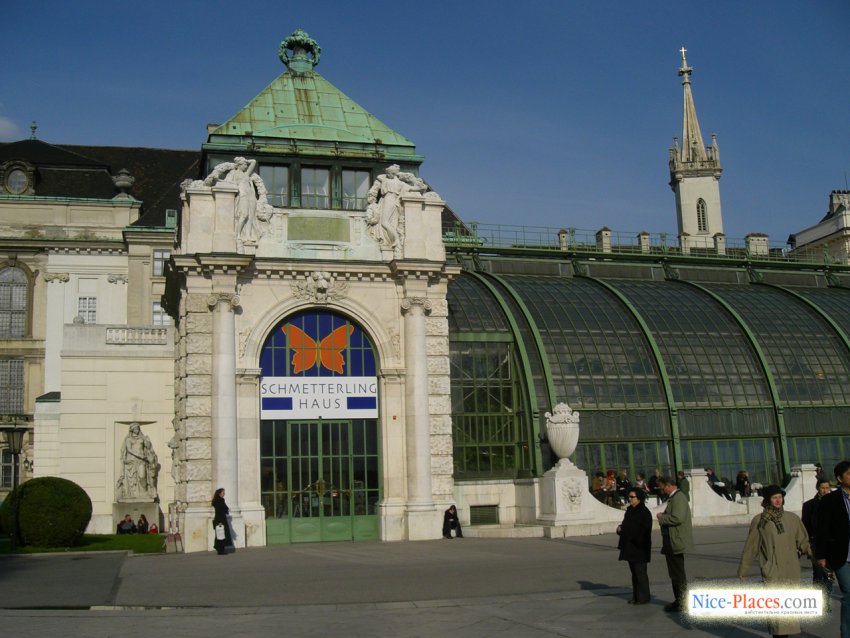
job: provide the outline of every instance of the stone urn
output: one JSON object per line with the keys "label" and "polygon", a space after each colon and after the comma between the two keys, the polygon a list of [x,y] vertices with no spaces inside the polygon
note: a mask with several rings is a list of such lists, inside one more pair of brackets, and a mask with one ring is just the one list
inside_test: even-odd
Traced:
{"label": "stone urn", "polygon": [[547,434],[548,440],[552,449],[559,458],[559,466],[564,465],[573,466],[568,457],[574,453],[579,439],[579,412],[573,410],[565,403],[559,403],[553,409],[553,413],[545,412]]}

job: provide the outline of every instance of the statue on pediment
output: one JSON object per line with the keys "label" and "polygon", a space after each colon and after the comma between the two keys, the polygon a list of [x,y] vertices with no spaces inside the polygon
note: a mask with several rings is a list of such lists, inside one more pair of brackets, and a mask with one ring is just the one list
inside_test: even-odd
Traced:
{"label": "statue on pediment", "polygon": [[273,208],[267,201],[267,190],[261,177],[256,173],[257,163],[255,159],[248,160],[243,157],[236,157],[233,162],[226,162],[218,165],[204,181],[204,185],[211,186],[220,181],[234,185],[239,190],[236,199],[235,228],[237,236],[243,245],[256,245],[258,241],[266,231],[265,223],[269,220]]}
{"label": "statue on pediment", "polygon": [[399,248],[401,244],[401,199],[405,194],[413,192],[423,193],[429,189],[426,183],[420,178],[410,173],[402,172],[397,164],[393,164],[386,169],[386,173],[379,175],[368,192],[367,222],[370,236],[383,246],[395,249]]}

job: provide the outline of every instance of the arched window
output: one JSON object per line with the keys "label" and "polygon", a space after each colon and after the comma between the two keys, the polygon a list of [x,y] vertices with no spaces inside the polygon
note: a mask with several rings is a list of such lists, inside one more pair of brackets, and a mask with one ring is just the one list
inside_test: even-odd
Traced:
{"label": "arched window", "polygon": [[699,232],[708,232],[707,211],[707,207],[705,202],[701,197],[697,202],[696,210],[697,214],[697,223]]}
{"label": "arched window", "polygon": [[14,267],[0,268],[0,338],[13,338],[25,336],[27,327],[28,285],[28,278],[22,269]]}

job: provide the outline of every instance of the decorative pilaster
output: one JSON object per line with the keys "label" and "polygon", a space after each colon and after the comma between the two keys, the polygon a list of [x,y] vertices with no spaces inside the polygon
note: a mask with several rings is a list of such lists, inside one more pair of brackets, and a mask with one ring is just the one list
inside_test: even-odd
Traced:
{"label": "decorative pilaster", "polygon": [[224,292],[217,292],[207,296],[207,304],[213,314],[211,411],[213,448],[212,453],[213,477],[214,489],[225,487],[227,500],[235,519],[239,509],[237,428],[236,389],[236,358],[235,309],[239,307],[239,296],[234,293]]}
{"label": "decorative pilaster", "polygon": [[406,415],[408,510],[428,510],[433,508],[431,484],[431,464],[428,398],[428,382],[425,315],[431,311],[431,301],[423,297],[409,297],[402,300],[401,309],[404,315],[405,337],[405,360],[407,371],[405,382]]}
{"label": "decorative pilaster", "polygon": [[45,379],[44,392],[61,391],[61,352],[63,339],[64,309],[64,284],[68,283],[70,278],[68,272],[45,272],[43,278],[47,285],[47,296],[44,375]]}

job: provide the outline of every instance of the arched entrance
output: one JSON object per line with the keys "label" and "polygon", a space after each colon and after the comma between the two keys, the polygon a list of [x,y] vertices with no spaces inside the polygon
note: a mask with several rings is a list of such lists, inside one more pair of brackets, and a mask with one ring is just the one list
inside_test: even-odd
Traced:
{"label": "arched entrance", "polygon": [[379,467],[378,399],[375,350],[366,334],[346,317],[324,310],[309,310],[287,317],[274,327],[263,345],[260,362],[262,377],[260,388],[261,415],[260,438],[260,462],[262,501],[265,509],[268,544],[379,539],[379,524],[376,509],[380,498]]}

